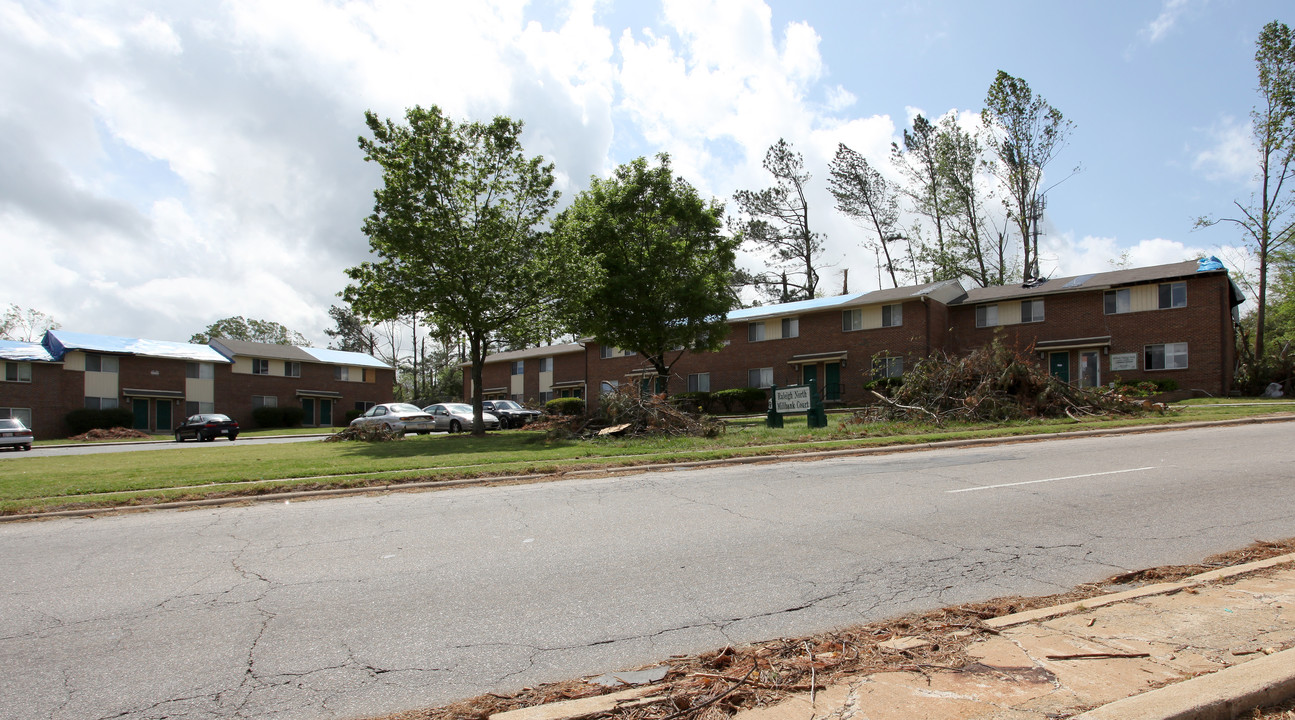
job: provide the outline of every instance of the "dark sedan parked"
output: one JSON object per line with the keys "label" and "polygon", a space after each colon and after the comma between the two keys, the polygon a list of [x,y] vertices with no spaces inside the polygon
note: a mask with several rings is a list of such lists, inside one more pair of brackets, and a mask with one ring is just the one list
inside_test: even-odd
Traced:
{"label": "dark sedan parked", "polygon": [[227,416],[222,414],[200,414],[191,416],[182,424],[175,429],[174,437],[177,442],[183,442],[186,438],[191,438],[201,441],[211,441],[218,437],[226,437],[231,441],[235,441],[240,429],[238,423]]}
{"label": "dark sedan parked", "polygon": [[509,400],[488,400],[482,402],[483,411],[494,415],[499,419],[501,428],[519,428],[532,421],[536,420],[541,417],[542,413],[538,411],[525,408],[517,402]]}

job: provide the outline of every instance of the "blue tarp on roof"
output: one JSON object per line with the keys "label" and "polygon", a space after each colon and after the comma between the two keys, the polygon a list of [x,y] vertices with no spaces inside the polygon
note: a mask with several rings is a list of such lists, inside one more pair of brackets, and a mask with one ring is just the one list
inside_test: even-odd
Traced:
{"label": "blue tarp on roof", "polygon": [[0,360],[5,360],[21,362],[53,362],[55,359],[44,346],[34,343],[16,341],[0,340]]}
{"label": "blue tarp on roof", "polygon": [[59,330],[53,330],[46,333],[45,344],[51,354],[61,359],[66,352],[73,350],[125,354],[203,362],[230,364],[229,360],[212,348],[206,345],[100,335]]}
{"label": "blue tarp on roof", "polygon": [[727,321],[738,321],[775,315],[799,313],[835,307],[857,300],[871,293],[860,293],[798,301],[794,302],[746,308],[730,311],[727,316]]}
{"label": "blue tarp on roof", "polygon": [[347,365],[363,367],[385,368],[390,370],[390,366],[371,356],[363,353],[308,347],[299,347],[300,350],[310,355],[320,362],[341,365]]}

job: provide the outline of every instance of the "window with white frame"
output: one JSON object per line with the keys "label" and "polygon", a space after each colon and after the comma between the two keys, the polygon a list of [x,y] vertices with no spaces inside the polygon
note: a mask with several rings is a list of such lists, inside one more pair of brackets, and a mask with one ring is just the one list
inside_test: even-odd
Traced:
{"label": "window with white frame", "polygon": [[620,381],[612,380],[607,380],[600,383],[600,394],[605,394],[616,391]]}
{"label": "window with white frame", "polygon": [[781,321],[781,338],[796,338],[799,334],[799,325],[798,318],[783,318]]}
{"label": "window with white frame", "polygon": [[1163,309],[1182,308],[1187,306],[1186,291],[1186,286],[1185,282],[1161,283],[1158,288],[1158,308]]}
{"label": "window with white frame", "polygon": [[287,377],[301,377],[301,362],[287,361],[284,366],[284,375]]}
{"label": "window with white frame", "polygon": [[1044,322],[1044,303],[1043,299],[1035,299],[1022,301],[1021,306],[1021,315],[1020,319],[1021,323]]}
{"label": "window with white frame", "polygon": [[980,328],[989,327],[993,327],[998,325],[998,307],[995,303],[994,305],[981,305],[976,307],[976,327]]}
{"label": "window with white frame", "polygon": [[687,392],[710,392],[709,373],[706,373],[699,373],[689,374],[687,380]]}
{"label": "window with white frame", "polygon": [[1128,288],[1106,291],[1104,294],[1104,310],[1105,314],[1119,314],[1131,312],[1131,290]]}
{"label": "window with white frame", "polygon": [[88,353],[85,357],[85,369],[90,372],[119,373],[119,360],[116,356],[95,354]]}
{"label": "window with white frame", "polygon": [[861,330],[863,326],[863,313],[861,309],[842,310],[842,330],[846,332],[858,330]]}
{"label": "window with white frame", "polygon": [[32,426],[31,413],[31,408],[0,407],[0,418],[9,418],[16,419],[23,423],[29,430]]}
{"label": "window with white frame", "polygon": [[523,395],[519,393],[515,394],[512,394],[509,399],[520,404],[523,403]]}
{"label": "window with white frame", "polygon": [[539,359],[539,372],[543,373],[546,372],[553,372],[553,357],[547,357]]}
{"label": "window with white frame", "polygon": [[277,407],[277,396],[270,396],[254,395],[252,398],[252,408],[271,407]]}
{"label": "window with white frame", "polygon": [[895,327],[902,326],[902,304],[882,305],[882,327]]}
{"label": "window with white frame", "polygon": [[265,375],[269,375],[269,363],[268,359],[258,358],[251,359],[252,369],[252,374]]}
{"label": "window with white frame", "polygon": [[349,366],[334,366],[334,379],[340,381],[349,381]]}
{"label": "window with white frame", "polygon": [[93,397],[87,396],[84,400],[84,404],[85,408],[95,410],[116,409],[118,406],[118,399],[111,397]]}
{"label": "window with white frame", "polygon": [[614,347],[606,345],[600,345],[600,359],[608,359],[616,357],[616,350]]}
{"label": "window with white frame", "polygon": [[510,362],[510,375],[516,376],[524,374],[524,360],[519,360]]}
{"label": "window with white frame", "polygon": [[4,381],[9,382],[16,382],[31,383],[31,364],[22,362],[8,362],[4,363]]}
{"label": "window with white frame", "polygon": [[764,341],[766,337],[765,330],[765,326],[763,322],[754,322],[752,323],[748,323],[748,342],[755,342]]}
{"label": "window with white frame", "polygon": [[893,377],[901,377],[903,374],[903,357],[899,356],[893,356],[891,357],[875,357],[873,363],[873,375],[874,379],[888,378]]}
{"label": "window with white frame", "polygon": [[748,387],[767,388],[773,386],[773,367],[750,369],[748,372]]}
{"label": "window with white frame", "polygon": [[1155,370],[1186,369],[1188,365],[1188,343],[1165,343],[1145,346],[1144,363],[1144,370]]}
{"label": "window with white frame", "polygon": [[354,404],[354,409],[361,412],[365,412],[373,407],[374,407],[375,403],[371,401],[356,401]]}
{"label": "window with white frame", "polygon": [[[214,367],[213,363],[189,362],[186,365],[186,378],[209,380],[214,379]],[[196,412],[187,414],[199,414]]]}

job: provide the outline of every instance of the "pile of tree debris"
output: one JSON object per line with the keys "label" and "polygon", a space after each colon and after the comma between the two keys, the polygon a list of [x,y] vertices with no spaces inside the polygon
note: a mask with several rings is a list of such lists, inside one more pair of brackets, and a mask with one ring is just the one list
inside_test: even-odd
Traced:
{"label": "pile of tree debris", "polygon": [[68,440],[79,441],[90,441],[124,439],[152,439],[153,436],[145,432],[120,426],[108,429],[93,429],[81,434],[69,437]]}
{"label": "pile of tree debris", "polygon": [[549,431],[550,436],[593,438],[613,436],[686,436],[715,437],[725,432],[725,424],[716,418],[687,410],[667,399],[665,395],[642,392],[635,383],[601,395],[599,399],[599,408],[596,414],[564,421],[557,421]]}
{"label": "pile of tree debris", "polygon": [[324,442],[359,441],[364,442],[383,442],[404,440],[404,433],[386,429],[385,426],[349,426],[343,430],[323,439]]}
{"label": "pile of tree debris", "polygon": [[1095,416],[1130,415],[1150,409],[1163,410],[1164,406],[1126,397],[1103,388],[1078,388],[1055,378],[1035,360],[1033,349],[1018,349],[996,341],[965,356],[953,357],[941,354],[920,361],[904,376],[903,383],[888,397],[874,393],[880,404],[856,414],[855,422],[886,420],[925,420],[939,424],[952,420],[994,422],[1035,418],[1069,417],[1076,419]]}

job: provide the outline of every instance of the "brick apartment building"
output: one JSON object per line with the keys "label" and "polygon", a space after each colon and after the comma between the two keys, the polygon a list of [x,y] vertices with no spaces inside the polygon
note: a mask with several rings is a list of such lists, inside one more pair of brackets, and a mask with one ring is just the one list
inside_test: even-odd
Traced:
{"label": "brick apartment building", "polygon": [[77,408],[130,408],[135,429],[166,434],[190,414],[218,412],[228,415],[245,427],[254,427],[252,412],[256,407],[295,405],[304,409],[306,426],[341,425],[346,410],[363,408],[393,399],[394,370],[366,354],[225,340],[201,345],[51,330],[40,343],[0,342],[0,417],[19,417],[41,438],[66,436],[64,418]]}
{"label": "brick apartment building", "polygon": [[[728,314],[731,333],[726,346],[714,353],[685,353],[664,383],[643,359],[585,338],[582,342],[490,355],[483,368],[483,396],[539,403],[563,395],[585,396],[595,405],[598,394],[632,381],[670,393],[795,384],[815,380],[826,403],[852,405],[867,401],[866,383],[878,377],[900,375],[918,359],[937,353],[962,354],[1000,337],[1003,342],[1034,352],[1060,379],[1088,387],[1120,380],[1175,379],[1181,388],[1219,395],[1229,392],[1235,363],[1233,333],[1236,307],[1244,298],[1223,268],[1191,262],[968,290],[953,281],[736,310]],[[471,398],[471,381],[465,382],[465,398]]]}

